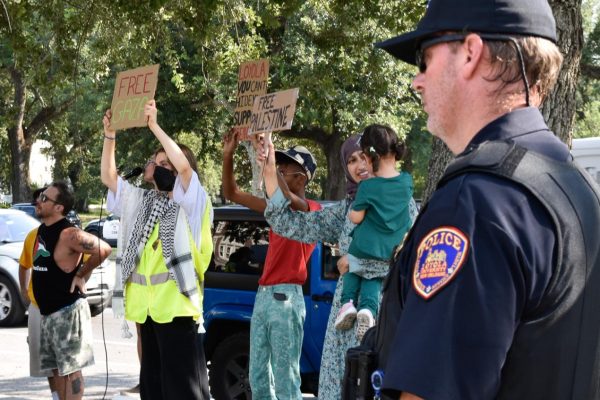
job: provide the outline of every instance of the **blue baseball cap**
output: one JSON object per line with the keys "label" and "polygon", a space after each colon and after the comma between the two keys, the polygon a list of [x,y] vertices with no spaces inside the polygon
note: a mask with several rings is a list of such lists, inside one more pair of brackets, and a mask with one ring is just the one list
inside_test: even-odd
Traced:
{"label": "blue baseball cap", "polygon": [[395,57],[410,64],[416,65],[415,55],[422,41],[440,32],[449,31],[542,37],[556,43],[556,24],[550,7],[547,0],[429,0],[425,14],[418,24],[415,30],[375,44],[376,47],[383,49]]}
{"label": "blue baseball cap", "polygon": [[288,163],[293,162],[300,165],[304,170],[307,176],[307,181],[310,181],[314,176],[317,166],[316,161],[314,157],[306,147],[297,145],[292,147],[285,151],[276,151],[275,153],[276,163]]}

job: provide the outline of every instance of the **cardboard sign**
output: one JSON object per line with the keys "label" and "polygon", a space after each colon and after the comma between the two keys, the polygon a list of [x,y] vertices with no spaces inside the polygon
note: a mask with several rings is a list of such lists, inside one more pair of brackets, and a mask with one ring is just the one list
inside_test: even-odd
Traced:
{"label": "cardboard sign", "polygon": [[267,93],[267,84],[269,69],[269,63],[268,59],[261,59],[259,60],[247,62],[240,65],[238,77],[238,85],[236,105],[234,116],[234,128],[238,133],[239,140],[248,140],[247,134],[255,98],[256,97]]}
{"label": "cardboard sign", "polygon": [[155,64],[121,72],[120,71],[117,75],[111,108],[112,112],[111,128],[118,130],[134,127],[140,127],[147,126],[147,122],[143,112],[145,103],[154,98],[157,85],[159,64]]}
{"label": "cardboard sign", "polygon": [[299,90],[298,88],[272,93],[258,97],[255,100],[250,122],[248,133],[249,134],[287,130],[291,128],[294,116]]}

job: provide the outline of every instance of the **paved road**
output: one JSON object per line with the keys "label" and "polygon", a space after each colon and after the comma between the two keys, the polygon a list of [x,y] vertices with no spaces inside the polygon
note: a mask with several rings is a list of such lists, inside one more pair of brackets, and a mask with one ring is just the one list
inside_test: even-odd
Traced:
{"label": "paved road", "polygon": [[[115,400],[119,398],[118,394],[120,390],[134,386],[137,382],[139,370],[137,358],[135,336],[130,340],[121,338],[121,320],[115,320],[112,315],[112,310],[108,309],[102,316],[92,318],[93,324],[95,365],[84,369],[85,389],[84,399],[108,399]],[[9,328],[0,328],[0,399],[8,399],[45,400],[51,398],[46,379],[29,377],[29,360],[28,347],[26,342],[27,332],[26,324],[17,327]],[[108,383],[106,378],[107,362],[102,331],[103,325],[108,359]],[[135,327],[130,322],[130,328],[135,335]],[[106,382],[108,387],[104,396]]]}
{"label": "paved road", "polygon": [[[94,353],[96,364],[83,370],[85,382],[84,399],[132,400],[132,398],[119,396],[119,392],[124,389],[133,387],[138,382],[139,366],[137,359],[135,329],[134,324],[129,323],[130,330],[135,336],[130,339],[121,338],[121,326],[122,320],[114,320],[111,309],[107,309],[102,315],[92,318],[94,341]],[[0,399],[25,400],[46,400],[51,398],[46,379],[29,377],[29,355],[26,341],[27,335],[26,322],[20,326],[8,328],[0,328]],[[306,394],[303,399],[314,399],[314,396]],[[107,379],[107,358],[108,360],[108,382]]]}

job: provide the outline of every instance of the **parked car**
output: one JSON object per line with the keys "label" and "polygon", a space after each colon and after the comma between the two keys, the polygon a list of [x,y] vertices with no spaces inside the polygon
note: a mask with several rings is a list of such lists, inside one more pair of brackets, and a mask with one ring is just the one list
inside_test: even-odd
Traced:
{"label": "parked car", "polygon": [[[23,211],[29,215],[37,219],[35,211],[35,205],[28,203],[16,203],[11,206],[11,208]],[[71,210],[66,216],[69,221],[74,225],[81,229],[82,226],[81,221],[79,216],[75,210]]]}
{"label": "parked car", "polygon": [[111,214],[104,218],[100,219],[96,219],[89,221],[84,230],[101,238],[111,245],[111,247],[117,247],[117,238],[118,232],[120,225],[119,217]]}
{"label": "parked car", "polygon": [[[210,386],[212,397],[217,400],[252,399],[249,383],[249,343],[250,321],[258,285],[258,280],[262,271],[268,246],[268,226],[262,215],[240,206],[215,207],[213,230],[214,254],[205,277],[204,314],[206,332],[203,344],[209,367]],[[304,338],[300,363],[303,392],[317,393],[319,371],[324,337],[334,291],[339,274],[336,265],[338,256],[336,247],[322,243],[318,243],[308,263],[308,277],[303,289],[306,308],[306,318],[304,326]]]}
{"label": "parked car", "polygon": [[573,139],[571,152],[574,158],[574,160],[586,170],[599,185],[600,183],[600,137],[591,137],[587,138],[581,138]]}
{"label": "parked car", "polygon": [[[19,269],[19,260],[23,247],[23,243],[27,233],[39,225],[39,221],[33,218],[22,211],[11,209],[0,209],[0,326],[8,326],[19,324],[24,318],[26,314],[26,304],[20,293],[18,273]],[[87,299],[93,316],[97,315],[111,302],[114,283],[115,269],[115,262],[107,259],[98,267],[94,270],[86,285],[87,289]]]}

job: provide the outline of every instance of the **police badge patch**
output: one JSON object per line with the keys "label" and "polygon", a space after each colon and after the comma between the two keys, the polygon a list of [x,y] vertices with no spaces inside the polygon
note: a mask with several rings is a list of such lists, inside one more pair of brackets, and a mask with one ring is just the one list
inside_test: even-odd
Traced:
{"label": "police badge patch", "polygon": [[429,299],[451,281],[456,275],[466,260],[469,246],[469,241],[465,234],[454,227],[439,227],[432,231],[422,239],[417,249],[417,256],[413,273],[413,286],[418,294],[425,299]]}

